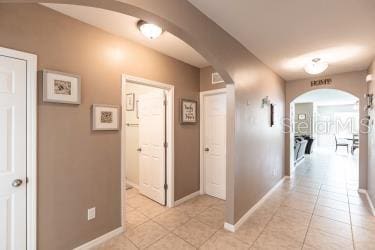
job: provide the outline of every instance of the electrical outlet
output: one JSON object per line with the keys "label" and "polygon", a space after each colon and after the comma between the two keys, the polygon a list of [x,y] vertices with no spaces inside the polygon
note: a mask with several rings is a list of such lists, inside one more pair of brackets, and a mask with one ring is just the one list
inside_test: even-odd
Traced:
{"label": "electrical outlet", "polygon": [[96,215],[96,208],[94,207],[89,209],[88,210],[87,219],[90,220],[91,220],[95,219]]}

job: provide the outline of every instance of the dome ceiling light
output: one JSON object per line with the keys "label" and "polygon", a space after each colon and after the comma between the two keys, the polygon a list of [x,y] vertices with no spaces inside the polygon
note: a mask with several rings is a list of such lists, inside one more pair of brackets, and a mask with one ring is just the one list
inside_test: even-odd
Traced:
{"label": "dome ceiling light", "polygon": [[319,74],[325,71],[328,67],[328,63],[324,61],[321,60],[321,58],[315,58],[304,67],[306,68],[304,68],[307,73],[313,75]]}
{"label": "dome ceiling light", "polygon": [[146,37],[150,39],[155,39],[160,36],[163,32],[162,28],[154,24],[146,22],[147,21],[140,20],[139,22],[138,20],[137,26],[141,33]]}

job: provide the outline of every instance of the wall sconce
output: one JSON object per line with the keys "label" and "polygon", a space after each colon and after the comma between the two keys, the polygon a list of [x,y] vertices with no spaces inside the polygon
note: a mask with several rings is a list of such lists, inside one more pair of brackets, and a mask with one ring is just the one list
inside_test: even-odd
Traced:
{"label": "wall sconce", "polygon": [[266,96],[266,97],[262,99],[262,108],[266,107],[264,106],[268,106],[272,103],[271,102],[269,98],[269,96]]}
{"label": "wall sconce", "polygon": [[364,96],[367,100],[367,106],[365,107],[365,111],[367,111],[373,108],[373,96],[375,95],[371,94],[365,94]]}

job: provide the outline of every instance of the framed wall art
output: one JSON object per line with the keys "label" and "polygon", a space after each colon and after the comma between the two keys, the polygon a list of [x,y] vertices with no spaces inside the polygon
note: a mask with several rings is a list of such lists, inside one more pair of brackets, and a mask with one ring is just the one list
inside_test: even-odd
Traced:
{"label": "framed wall art", "polygon": [[198,119],[197,115],[197,101],[185,99],[181,99],[181,108],[180,112],[181,116],[181,124],[193,124],[197,123]]}
{"label": "framed wall art", "polygon": [[306,118],[306,114],[298,114],[298,120],[305,120]]}
{"label": "framed wall art", "polygon": [[43,101],[46,102],[62,103],[69,104],[81,104],[81,80],[80,76],[61,72],[49,70],[43,70]]}
{"label": "framed wall art", "polygon": [[92,128],[94,130],[119,130],[120,126],[120,108],[119,106],[111,105],[106,105],[94,104],[92,108],[92,123],[93,121]]}

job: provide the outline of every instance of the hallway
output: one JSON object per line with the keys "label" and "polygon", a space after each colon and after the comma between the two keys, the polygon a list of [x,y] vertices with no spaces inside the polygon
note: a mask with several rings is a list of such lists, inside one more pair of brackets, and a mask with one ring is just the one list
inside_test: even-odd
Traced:
{"label": "hallway", "polygon": [[375,217],[371,216],[365,196],[356,192],[357,181],[356,161],[355,157],[339,153],[335,154],[328,154],[318,150],[308,157],[296,170],[293,177],[279,186],[268,198],[235,233],[226,232],[222,227],[224,205],[222,201],[206,196],[200,196],[172,209],[168,209],[155,204],[140,195],[133,188],[128,194],[129,201],[127,222],[128,232],[103,245],[99,249],[135,249],[140,248],[161,249],[329,249],[372,249],[375,245]]}

